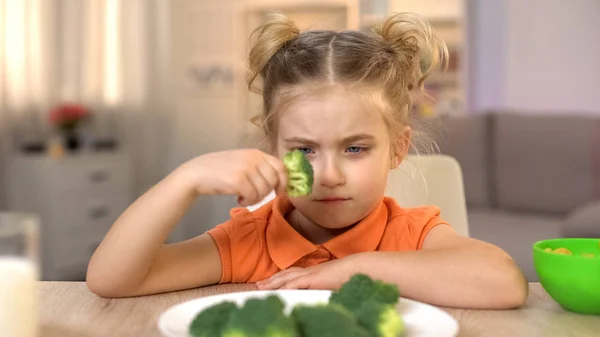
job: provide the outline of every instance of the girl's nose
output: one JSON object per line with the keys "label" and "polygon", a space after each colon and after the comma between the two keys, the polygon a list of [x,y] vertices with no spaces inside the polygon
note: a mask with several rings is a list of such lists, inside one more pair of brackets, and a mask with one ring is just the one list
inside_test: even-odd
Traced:
{"label": "girl's nose", "polygon": [[338,161],[334,158],[324,158],[320,166],[319,164],[319,169],[316,173],[317,182],[322,186],[332,188],[345,184],[345,177],[341,169]]}

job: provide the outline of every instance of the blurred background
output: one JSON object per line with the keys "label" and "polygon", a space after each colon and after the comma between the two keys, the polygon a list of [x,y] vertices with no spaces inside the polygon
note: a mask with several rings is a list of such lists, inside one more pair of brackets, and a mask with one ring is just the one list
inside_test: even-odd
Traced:
{"label": "blurred background", "polygon": [[[248,119],[260,110],[260,99],[247,91],[245,82],[248,36],[264,18],[264,12],[274,10],[288,14],[301,29],[367,30],[392,12],[415,12],[425,17],[446,42],[452,59],[447,74],[431,76],[427,89],[436,102],[418,102],[415,113],[441,122],[443,131],[435,134],[441,151],[458,159],[463,170],[471,236],[497,244],[509,252],[533,282],[537,280],[531,260],[531,244],[540,239],[565,236],[600,237],[600,43],[600,0],[498,0],[53,0],[0,0],[0,210],[34,212],[42,216],[42,277],[47,280],[83,280],[89,258],[116,217],[141,194],[184,161],[208,152],[248,146],[248,135],[253,129]],[[236,200],[231,197],[202,197],[168,240],[177,241],[193,237],[226,220]]]}

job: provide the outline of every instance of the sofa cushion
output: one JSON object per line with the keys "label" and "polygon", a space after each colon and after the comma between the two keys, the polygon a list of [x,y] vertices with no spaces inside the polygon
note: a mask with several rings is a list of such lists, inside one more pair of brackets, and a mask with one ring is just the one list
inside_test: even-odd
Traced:
{"label": "sofa cushion", "polygon": [[495,200],[499,208],[530,211],[549,212],[564,214],[594,199],[593,172],[594,134],[597,130],[597,120],[589,117],[579,116],[550,116],[507,114],[497,114],[494,123],[494,150],[493,162],[495,166]]}
{"label": "sofa cushion", "polygon": [[470,236],[477,239],[491,243],[505,250],[515,261],[524,272],[530,282],[536,282],[538,279],[533,263],[532,250],[532,245],[539,240],[561,237],[561,230],[564,218],[523,213],[513,213],[502,211],[475,209],[471,209],[468,214]]}
{"label": "sofa cushion", "polygon": [[578,208],[569,215],[566,220],[563,227],[563,236],[568,237],[595,238],[600,238],[600,200],[584,205]]}
{"label": "sofa cushion", "polygon": [[488,207],[491,205],[489,184],[490,180],[489,150],[490,142],[489,122],[490,116],[486,115],[474,115],[470,116],[445,116],[441,118],[442,128],[436,140],[441,153],[454,157],[460,164],[462,170],[463,176],[466,199],[469,206],[480,207]]}

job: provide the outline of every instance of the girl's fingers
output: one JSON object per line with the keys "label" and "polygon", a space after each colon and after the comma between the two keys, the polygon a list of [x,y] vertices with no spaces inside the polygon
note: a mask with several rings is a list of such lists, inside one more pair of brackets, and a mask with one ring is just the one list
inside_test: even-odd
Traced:
{"label": "girl's fingers", "polygon": [[258,198],[258,193],[256,188],[247,173],[243,176],[236,182],[236,186],[233,188],[237,191],[238,197],[238,204],[241,206],[246,206],[251,205],[259,201]]}
{"label": "girl's fingers", "polygon": [[279,175],[277,171],[273,169],[273,167],[266,161],[258,165],[258,171],[264,179],[268,185],[268,191],[262,196],[263,198],[267,195],[273,190],[275,190],[278,188],[279,180]]}
{"label": "girl's fingers", "polygon": [[266,280],[257,283],[260,289],[278,289],[285,284],[295,278],[305,273],[303,268],[291,268],[286,270],[285,270],[274,275],[270,278]]}
{"label": "girl's fingers", "polygon": [[248,206],[259,202],[273,190],[281,189],[282,179],[284,179],[284,187],[287,179],[284,165],[276,158],[268,155],[264,155],[264,160],[260,160],[254,165],[249,166],[244,176],[238,183],[239,194],[238,203],[242,206]]}
{"label": "girl's fingers", "polygon": [[310,275],[301,275],[303,276],[299,276],[288,282],[278,289],[310,289],[311,287],[311,279]]}
{"label": "girl's fingers", "polygon": [[268,283],[263,284],[259,285],[260,290],[261,289],[268,290],[274,290],[278,289],[283,286],[290,281],[299,276],[299,274],[297,273],[291,273],[284,276],[286,277],[281,277],[268,282]]}
{"label": "girl's fingers", "polygon": [[256,199],[252,201],[252,204],[260,202],[272,189],[269,184],[258,170],[259,169],[255,169],[255,170],[248,172],[248,177],[250,181],[253,185],[255,189],[256,193]]}
{"label": "girl's fingers", "polygon": [[267,155],[266,157],[268,162],[273,168],[278,175],[278,183],[275,189],[279,193],[284,193],[286,190],[288,177],[287,179],[287,171],[283,162],[279,159],[273,156]]}

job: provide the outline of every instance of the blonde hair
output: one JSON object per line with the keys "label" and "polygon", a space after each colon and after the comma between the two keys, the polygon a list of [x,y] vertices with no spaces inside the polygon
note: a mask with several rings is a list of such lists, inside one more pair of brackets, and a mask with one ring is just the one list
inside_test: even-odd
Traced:
{"label": "blonde hair", "polygon": [[411,107],[415,94],[424,94],[424,81],[434,71],[447,66],[448,52],[445,44],[434,32],[428,23],[418,15],[410,13],[400,13],[392,15],[370,32],[352,31],[310,30],[301,33],[292,21],[280,14],[272,14],[270,20],[256,29],[252,36],[252,45],[249,57],[249,67],[248,86],[251,91],[262,94],[263,112],[251,120],[261,128],[263,138],[272,140],[276,132],[274,120],[278,96],[282,96],[284,91],[305,83],[337,83],[347,85],[358,85],[380,89],[386,110],[385,118],[394,145],[401,136],[405,126],[410,126],[413,130],[412,148],[425,133],[421,133],[415,126],[416,118],[410,118]]}

